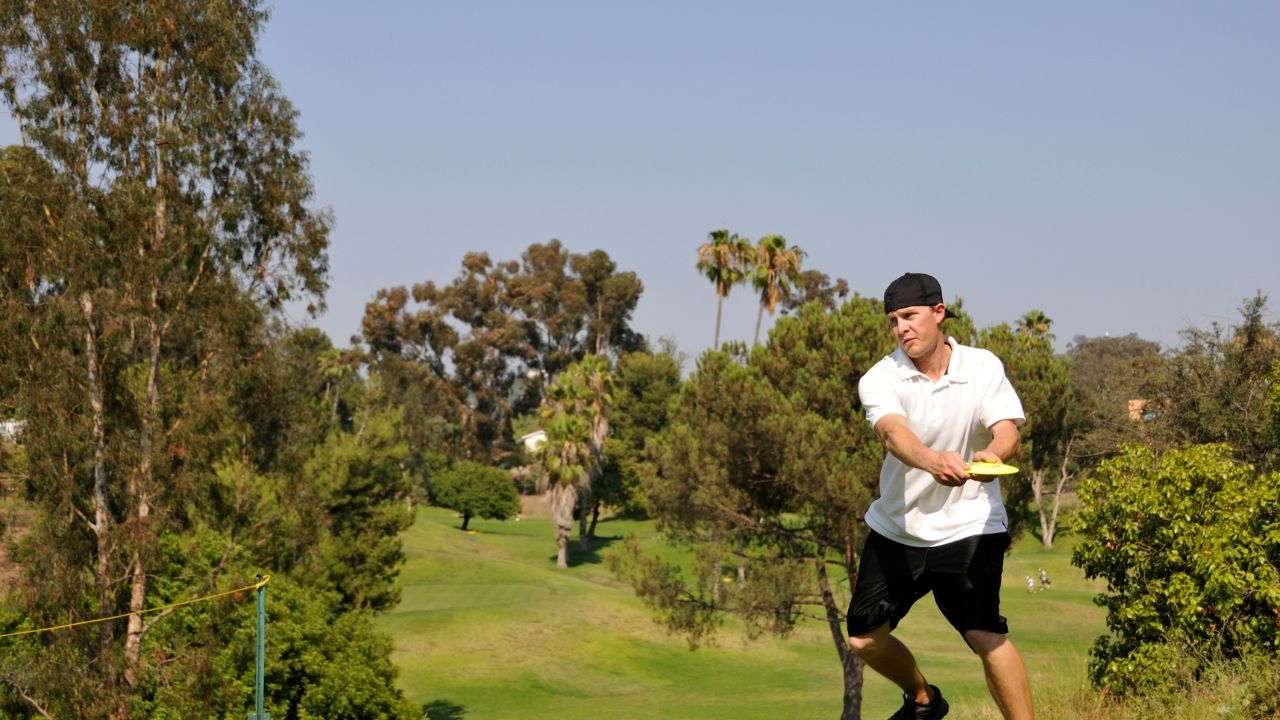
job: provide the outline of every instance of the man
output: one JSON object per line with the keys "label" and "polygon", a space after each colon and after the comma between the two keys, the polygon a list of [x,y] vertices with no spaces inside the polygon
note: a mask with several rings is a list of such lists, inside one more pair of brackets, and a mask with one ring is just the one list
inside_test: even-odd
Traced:
{"label": "man", "polygon": [[1018,426],[1025,420],[1021,404],[1005,376],[1001,362],[988,351],[961,345],[941,331],[944,319],[955,316],[943,303],[941,286],[933,276],[907,272],[888,286],[884,300],[888,324],[898,343],[897,350],[874,365],[859,382],[859,395],[868,420],[888,451],[880,475],[880,495],[865,515],[871,531],[862,555],[858,578],[847,616],[851,647],[869,666],[904,689],[904,705],[892,718],[926,720],[945,717],[949,707],[937,687],[929,684],[908,648],[891,633],[913,604],[931,590],[942,613],[982,661],[989,689],[1005,718],[1032,718],[1032,704],[1028,678],[1019,654],[1007,637],[1006,619],[999,614],[999,594],[1004,553],[1010,542],[999,485],[993,477],[971,476],[966,460],[1003,463],[1018,449]]}

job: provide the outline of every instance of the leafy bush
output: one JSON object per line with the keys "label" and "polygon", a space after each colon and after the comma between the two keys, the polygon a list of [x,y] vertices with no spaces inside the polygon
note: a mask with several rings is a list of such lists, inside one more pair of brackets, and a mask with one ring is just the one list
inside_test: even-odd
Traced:
{"label": "leafy bush", "polygon": [[519,497],[514,485],[504,470],[471,461],[460,461],[451,468],[435,475],[430,484],[431,500],[435,505],[455,510],[463,515],[462,529],[466,529],[471,517],[476,516],[484,518],[504,520],[513,516],[520,511]]}
{"label": "leafy bush", "polygon": [[1126,446],[1117,456],[1101,464],[1079,490],[1082,506],[1078,521],[1084,538],[1074,551],[1073,562],[1090,577],[1105,578],[1108,588],[1096,601],[1108,610],[1107,625],[1112,634],[1096,640],[1089,669],[1095,684],[1115,693],[1148,692],[1174,687],[1206,665],[1205,657],[1231,659],[1272,656],[1280,647],[1280,475],[1257,476],[1250,466],[1233,461],[1228,446],[1199,444],[1158,455],[1147,447]]}

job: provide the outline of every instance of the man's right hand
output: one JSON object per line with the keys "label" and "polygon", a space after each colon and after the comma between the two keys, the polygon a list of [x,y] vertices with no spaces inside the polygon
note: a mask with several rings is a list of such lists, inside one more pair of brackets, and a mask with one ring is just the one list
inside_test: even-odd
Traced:
{"label": "man's right hand", "polygon": [[927,469],[933,476],[936,482],[945,486],[956,487],[963,485],[970,477],[967,468],[967,464],[959,453],[951,452],[936,452],[934,460]]}

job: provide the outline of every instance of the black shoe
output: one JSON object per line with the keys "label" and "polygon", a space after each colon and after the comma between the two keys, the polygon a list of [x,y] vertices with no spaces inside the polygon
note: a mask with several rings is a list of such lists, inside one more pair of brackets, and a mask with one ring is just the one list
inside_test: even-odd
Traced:
{"label": "black shoe", "polygon": [[908,693],[904,693],[904,700],[902,708],[893,715],[889,720],[939,720],[948,714],[949,706],[936,686],[930,685],[933,695],[931,702],[923,705],[916,703]]}

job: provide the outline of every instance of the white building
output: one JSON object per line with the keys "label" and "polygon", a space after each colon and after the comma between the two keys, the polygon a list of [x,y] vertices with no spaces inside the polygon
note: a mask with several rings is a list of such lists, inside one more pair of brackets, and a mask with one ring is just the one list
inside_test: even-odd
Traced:
{"label": "white building", "polygon": [[519,440],[524,446],[526,450],[531,453],[536,452],[547,442],[547,434],[545,430],[541,429],[537,429],[520,437]]}
{"label": "white building", "polygon": [[11,442],[16,441],[19,435],[25,426],[25,420],[10,419],[8,420],[0,420],[0,440]]}

